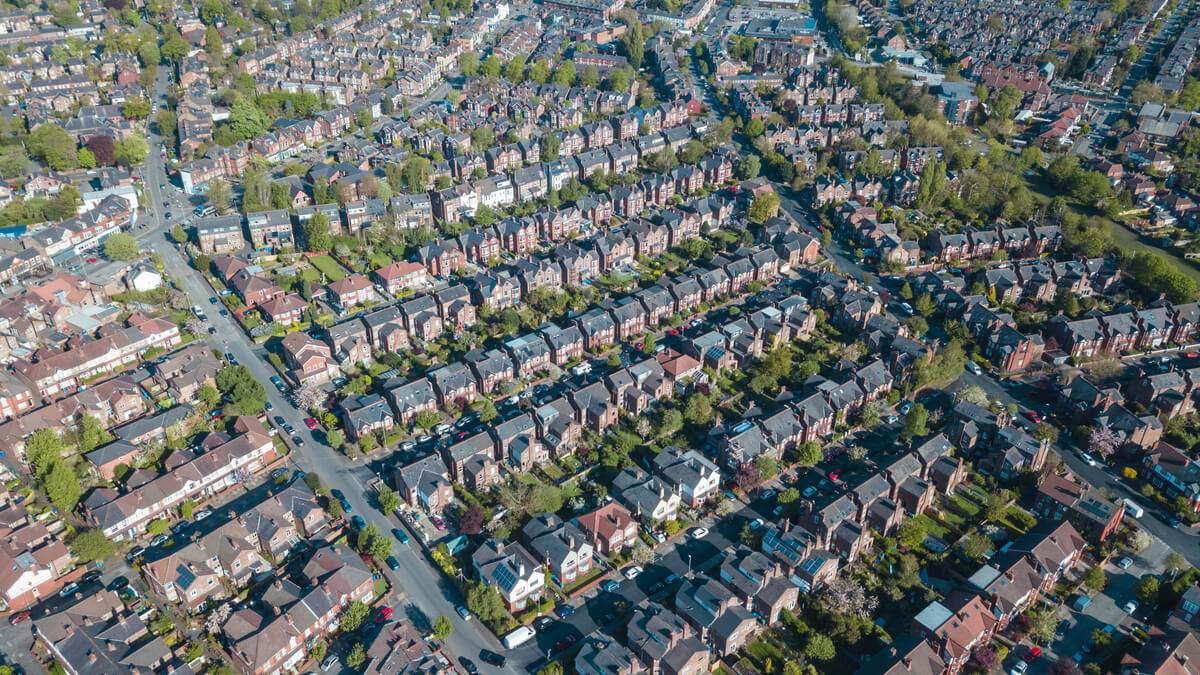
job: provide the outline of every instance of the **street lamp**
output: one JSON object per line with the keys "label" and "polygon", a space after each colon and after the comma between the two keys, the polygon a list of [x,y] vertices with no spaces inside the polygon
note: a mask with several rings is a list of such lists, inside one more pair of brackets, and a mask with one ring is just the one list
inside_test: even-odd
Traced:
{"label": "street lamp", "polygon": [[688,553],[688,575],[690,576],[691,571],[692,567],[692,555]]}

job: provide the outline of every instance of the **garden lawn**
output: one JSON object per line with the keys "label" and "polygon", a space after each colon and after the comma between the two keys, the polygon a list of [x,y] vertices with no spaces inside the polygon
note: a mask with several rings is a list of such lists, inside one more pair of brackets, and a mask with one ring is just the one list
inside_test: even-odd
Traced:
{"label": "garden lawn", "polygon": [[950,530],[946,527],[926,514],[922,514],[915,518],[925,526],[927,532],[949,543]]}
{"label": "garden lawn", "polygon": [[325,254],[309,257],[308,262],[319,271],[324,273],[327,281],[332,282],[339,281],[345,277],[344,270],[333,258]]}

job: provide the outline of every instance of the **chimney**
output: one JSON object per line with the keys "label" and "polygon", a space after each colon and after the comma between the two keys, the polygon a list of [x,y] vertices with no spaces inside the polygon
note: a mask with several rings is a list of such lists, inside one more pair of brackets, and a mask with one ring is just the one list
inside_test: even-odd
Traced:
{"label": "chimney", "polygon": [[523,561],[518,566],[519,576],[524,577],[526,574],[526,567]]}
{"label": "chimney", "polygon": [[94,664],[98,661],[97,655],[91,651],[87,651],[87,659],[89,663]]}
{"label": "chimney", "polygon": [[275,616],[277,616],[281,615],[281,610],[278,606],[274,606],[272,609]]}

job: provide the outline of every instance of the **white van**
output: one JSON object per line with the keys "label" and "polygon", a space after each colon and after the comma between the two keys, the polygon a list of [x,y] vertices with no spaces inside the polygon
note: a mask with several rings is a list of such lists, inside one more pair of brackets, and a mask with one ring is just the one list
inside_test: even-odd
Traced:
{"label": "white van", "polygon": [[1144,514],[1144,509],[1139,505],[1126,497],[1122,501],[1123,501],[1126,507],[1126,511],[1135,518],[1141,519]]}
{"label": "white van", "polygon": [[528,626],[521,626],[508,634],[502,639],[504,646],[508,649],[514,649],[531,640],[535,635],[534,630]]}

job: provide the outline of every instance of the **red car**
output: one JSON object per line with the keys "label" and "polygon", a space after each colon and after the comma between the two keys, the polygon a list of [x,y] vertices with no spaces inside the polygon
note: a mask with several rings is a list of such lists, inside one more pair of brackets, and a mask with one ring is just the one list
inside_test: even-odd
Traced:
{"label": "red car", "polygon": [[1185,353],[1185,357],[1190,358],[1195,358],[1199,356],[1200,356],[1200,352],[1190,351]]}
{"label": "red car", "polygon": [[164,207],[168,207],[170,203],[168,203],[170,202],[165,200],[161,203]]}
{"label": "red car", "polygon": [[840,471],[835,471],[828,474],[830,480],[834,480],[835,481],[839,479],[840,477]]}
{"label": "red car", "polygon": [[574,635],[567,635],[555,643],[556,651],[564,651],[573,645],[577,639]]}
{"label": "red car", "polygon": [[387,620],[392,616],[393,610],[390,608],[384,607],[375,618],[374,621],[377,624],[381,624]]}
{"label": "red car", "polygon": [[433,516],[431,519],[436,529],[440,531],[446,529],[446,524],[441,518],[437,516]]}
{"label": "red car", "polygon": [[304,421],[307,427],[311,430],[316,428],[318,423],[314,418],[310,417],[304,419]]}
{"label": "red car", "polygon": [[678,329],[671,328],[673,329],[668,330],[668,335],[673,336],[677,336],[681,333]]}
{"label": "red car", "polygon": [[1041,423],[1043,420],[1041,416],[1035,411],[1027,411],[1025,414],[1029,419],[1035,423]]}
{"label": "red car", "polygon": [[1024,661],[1031,663],[1040,657],[1043,651],[1038,647],[1034,646],[1022,657]]}
{"label": "red car", "polygon": [[90,264],[92,263],[96,263],[99,259],[96,257],[90,257],[86,259],[86,262]]}
{"label": "red car", "polygon": [[9,620],[11,625],[16,625],[30,618],[30,612],[26,611],[22,611],[11,615]]}

